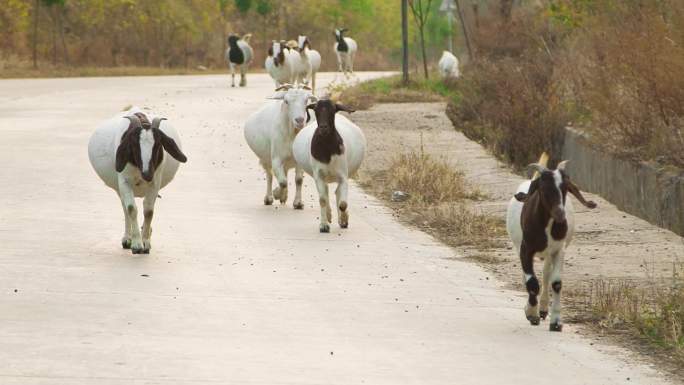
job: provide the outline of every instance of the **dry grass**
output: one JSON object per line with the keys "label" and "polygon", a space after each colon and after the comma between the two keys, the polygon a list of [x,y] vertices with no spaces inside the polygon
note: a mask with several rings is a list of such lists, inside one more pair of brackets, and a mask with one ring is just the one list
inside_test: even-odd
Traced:
{"label": "dry grass", "polygon": [[477,188],[466,185],[464,173],[454,168],[443,159],[436,159],[429,155],[422,152],[418,153],[413,152],[399,155],[392,161],[387,173],[389,187],[394,191],[402,191],[409,194],[409,202],[415,205],[438,204],[444,202],[449,202],[467,199],[477,199],[482,195]]}
{"label": "dry grass", "polygon": [[448,100],[457,100],[459,96],[454,88],[439,79],[434,73],[430,81],[421,78],[412,80],[407,86],[403,84],[400,76],[395,76],[370,80],[351,87],[343,85],[335,85],[328,88],[329,93],[333,99],[338,100],[357,110],[366,110],[378,103],[400,103],[423,102],[438,102]]}
{"label": "dry grass", "polygon": [[[389,162],[387,168],[379,171],[361,173],[360,184],[388,203],[395,211],[400,219],[429,233],[450,246],[472,246],[483,250],[498,246],[504,233],[503,220],[481,212],[471,207],[473,200],[480,200],[484,196],[476,187],[468,185],[462,172],[456,169],[444,159],[436,158],[424,153],[411,152],[397,156]],[[408,200],[401,202],[391,202],[393,191],[402,191],[409,194]]]}
{"label": "dry grass", "polygon": [[227,73],[226,69],[171,68],[149,67],[124,66],[118,67],[87,67],[65,66],[53,66],[42,62],[38,69],[34,69],[29,63],[10,59],[0,60],[0,78],[8,79],[13,78],[53,78],[76,77],[104,77],[127,76],[152,76],[175,75],[189,75],[216,74]]}
{"label": "dry grass", "polygon": [[595,280],[587,283],[584,292],[586,314],[592,314],[592,321],[603,329],[610,331],[628,331],[637,336],[645,339],[661,348],[665,348],[675,354],[680,363],[684,363],[684,283],[678,273],[678,268],[674,268],[674,275],[669,279],[654,280],[650,279],[645,282],[636,282],[624,280]]}
{"label": "dry grass", "polygon": [[[443,242],[453,247],[464,246],[472,246],[482,250],[500,247],[504,244],[502,240],[505,235],[504,221],[498,217],[486,214],[470,207],[464,202],[456,202],[443,205],[428,207],[421,212],[416,213],[414,221],[418,226],[435,236]],[[488,260],[492,263],[496,257],[485,254],[479,254],[481,261]]]}

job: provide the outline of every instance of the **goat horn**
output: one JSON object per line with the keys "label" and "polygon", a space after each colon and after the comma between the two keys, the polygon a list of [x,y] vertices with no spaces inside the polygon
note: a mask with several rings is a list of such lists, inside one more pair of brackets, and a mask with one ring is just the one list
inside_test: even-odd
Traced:
{"label": "goat horn", "polygon": [[159,129],[161,121],[166,120],[168,119],[161,117],[155,117],[153,120],[151,127],[153,130],[158,129]]}
{"label": "goat horn", "polygon": [[293,85],[291,84],[285,84],[281,86],[275,89],[277,90],[274,91],[281,91],[285,90],[285,91],[289,90],[293,88]]}
{"label": "goat horn", "polygon": [[531,169],[540,174],[548,170],[547,168],[537,163],[532,163],[527,166],[528,169]]}
{"label": "goat horn", "polygon": [[135,115],[128,115],[130,116],[125,116],[131,123],[130,122],[129,128],[132,126],[136,128],[143,126],[139,118]]}

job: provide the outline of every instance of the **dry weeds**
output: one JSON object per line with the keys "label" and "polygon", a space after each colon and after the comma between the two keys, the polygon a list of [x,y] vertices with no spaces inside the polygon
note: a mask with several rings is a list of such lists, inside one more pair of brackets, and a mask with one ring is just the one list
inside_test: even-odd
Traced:
{"label": "dry weeds", "polygon": [[[435,158],[425,153],[410,152],[396,156],[384,170],[368,171],[361,172],[360,184],[386,202],[395,210],[402,221],[409,223],[429,233],[450,246],[472,246],[482,250],[499,246],[504,232],[503,221],[498,218],[478,211],[471,207],[470,202],[481,199],[483,195],[477,188],[468,184],[462,172],[454,168],[444,159]],[[409,194],[405,202],[392,202],[391,198],[394,191],[402,191]]]}

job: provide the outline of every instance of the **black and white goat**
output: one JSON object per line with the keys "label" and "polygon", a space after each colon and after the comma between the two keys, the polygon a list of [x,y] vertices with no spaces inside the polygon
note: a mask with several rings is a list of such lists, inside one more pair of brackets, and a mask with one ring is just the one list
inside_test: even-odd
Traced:
{"label": "black and white goat", "polygon": [[[123,248],[132,250],[134,254],[148,254],[151,248],[151,223],[153,216],[155,202],[161,189],[171,182],[179,167],[179,162],[186,162],[188,158],[182,153],[179,135],[166,119],[147,114],[134,107],[105,122],[96,129],[89,142],[88,149],[89,159],[93,168],[106,185],[116,191],[120,198],[125,218],[125,227],[122,243]],[[136,197],[143,197],[144,221],[141,234],[137,216]]]}
{"label": "black and white goat", "polygon": [[[549,300],[549,286],[553,289],[550,323],[550,331],[562,331],[561,308],[562,270],[564,265],[565,249],[570,243],[574,234],[574,212],[572,202],[567,196],[568,191],[575,196],[582,204],[591,209],[597,207],[594,202],[585,200],[580,191],[572,182],[565,170],[568,161],[561,162],[555,170],[547,169],[544,161],[528,166],[537,172],[539,177],[523,182],[518,188],[516,195],[509,201],[507,213],[507,231],[519,255],[524,276],[524,283],[529,296],[525,308],[525,314],[531,325],[539,325],[541,318],[545,319],[548,314]],[[543,278],[540,302],[537,298],[540,290],[539,282],[534,272],[534,257],[544,260]]]}
{"label": "black and white goat", "polygon": [[252,35],[248,33],[241,38],[238,36],[233,34],[228,37],[228,47],[225,54],[225,59],[231,71],[232,83],[231,82],[232,87],[235,87],[235,67],[239,67],[240,73],[240,87],[246,86],[246,73],[250,64],[254,57],[252,48],[249,44],[249,41]]}
{"label": "black and white goat", "polygon": [[348,183],[349,177],[357,172],[365,156],[366,139],[361,129],[347,118],[336,113],[343,111],[351,113],[353,110],[324,98],[306,107],[314,110],[316,117],[316,122],[309,125],[299,132],[292,145],[294,157],[299,167],[314,178],[318,192],[321,212],[319,230],[323,233],[329,232],[332,219],[332,212],[329,201],[328,188],[328,183],[337,183],[336,194],[336,200],[338,211],[338,220],[341,228],[347,228],[349,223],[348,198]]}
{"label": "black and white goat", "polygon": [[288,55],[289,48],[286,47],[284,42],[273,41],[264,64],[266,70],[274,81],[275,83],[275,87],[278,88],[286,84],[294,84],[294,67],[289,54]]}
{"label": "black and white goat", "polygon": [[334,45],[334,49],[337,55],[339,72],[341,72],[347,77],[354,72],[354,60],[358,47],[356,41],[353,39],[348,37],[344,37],[344,33],[348,30],[344,28],[334,30],[336,41]]}

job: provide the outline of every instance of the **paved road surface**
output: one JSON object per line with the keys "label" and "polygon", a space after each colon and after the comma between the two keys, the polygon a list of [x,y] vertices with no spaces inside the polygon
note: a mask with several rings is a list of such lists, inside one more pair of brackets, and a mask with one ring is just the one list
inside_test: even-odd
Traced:
{"label": "paved road surface", "polygon": [[[351,228],[322,236],[317,230],[317,202],[310,179],[306,178],[306,210],[262,206],[264,186],[262,173],[242,138],[242,123],[273,89],[266,75],[254,75],[247,89],[230,89],[227,76],[8,80],[0,83],[0,384],[90,385],[95,384],[389,384],[663,384],[656,373],[617,349],[592,345],[569,327],[561,334],[548,333],[546,325],[533,329],[523,318],[521,293],[507,291],[476,266],[446,259],[454,254],[423,234],[397,224],[388,211],[354,187],[350,197]],[[153,250],[150,256],[135,256],[119,248],[123,219],[117,196],[97,179],[87,160],[87,141],[96,124],[130,103],[155,108],[173,121],[180,131],[189,160],[158,201],[154,221]]]}

